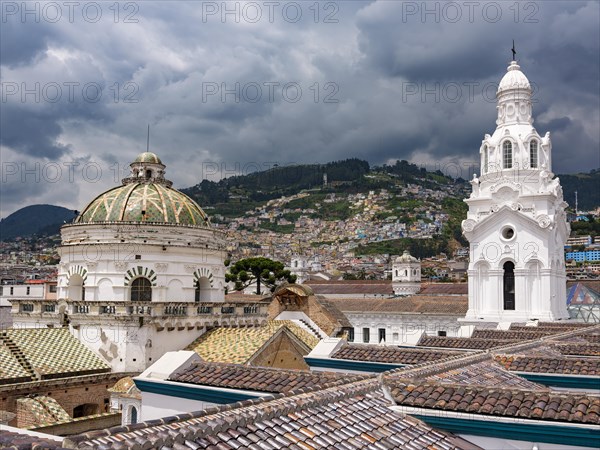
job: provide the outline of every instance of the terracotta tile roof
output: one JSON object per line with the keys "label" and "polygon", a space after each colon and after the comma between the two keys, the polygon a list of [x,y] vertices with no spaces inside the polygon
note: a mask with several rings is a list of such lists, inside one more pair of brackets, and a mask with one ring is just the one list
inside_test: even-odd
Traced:
{"label": "terracotta tile roof", "polygon": [[316,300],[331,317],[342,327],[347,327],[351,328],[353,326],[346,316],[339,308],[337,304],[324,297],[319,295],[320,296],[316,296]]}
{"label": "terracotta tile roof", "polygon": [[298,326],[291,321],[281,320],[267,321],[267,325],[258,327],[219,327],[208,331],[186,347],[186,350],[192,350],[199,354],[203,360],[211,362],[221,362],[241,364],[245,363],[284,326],[311,349],[315,347],[319,340],[313,335]]}
{"label": "terracotta tile roof", "polygon": [[522,356],[535,357],[557,358],[561,358],[563,356],[554,346],[548,345],[544,343],[538,342],[538,345],[535,346],[528,349],[517,350],[498,348],[491,351],[497,354],[509,354]]}
{"label": "terracotta tile roof", "polygon": [[430,409],[496,416],[588,424],[600,424],[600,397],[582,394],[532,391],[528,390],[505,389],[497,387],[488,388],[475,386],[445,385],[433,383],[413,384],[393,379],[389,381],[393,398],[399,405],[417,407]]}
{"label": "terracotta tile roof", "polygon": [[61,444],[62,438],[58,436],[55,440],[48,438],[48,439],[26,434],[22,432],[12,431],[17,429],[3,429],[0,435],[0,448],[9,450],[66,450]]}
{"label": "terracotta tile roof", "polygon": [[225,303],[256,303],[263,302],[270,303],[270,296],[256,295],[249,294],[245,294],[234,292],[235,293],[230,293],[225,296]]}
{"label": "terracotta tile roof", "polygon": [[161,447],[227,449],[353,449],[425,449],[438,448],[443,449],[478,448],[454,435],[432,429],[422,422],[395,412],[389,408],[389,401],[376,381],[364,381],[312,393],[299,393],[287,397],[277,394],[274,398],[243,402],[174,417],[169,417],[145,423],[94,432],[67,438],[66,442],[79,448],[112,449],[157,448]]}
{"label": "terracotta tile roof", "polygon": [[555,344],[554,347],[557,351],[564,355],[591,356],[596,357],[600,357],[600,344]]}
{"label": "terracotta tile roof", "polygon": [[560,322],[538,322],[538,328],[565,329],[582,329],[592,327],[597,324],[592,324],[580,322],[562,321]]}
{"label": "terracotta tile roof", "polygon": [[393,295],[392,282],[389,280],[345,280],[329,281],[311,280],[305,284],[311,288],[315,295],[346,295],[350,296],[357,295]]}
{"label": "terracotta tile roof", "polygon": [[526,356],[498,355],[494,359],[508,370],[520,372],[543,373],[553,373],[594,376],[600,375],[600,360],[596,359],[564,358],[530,357]]}
{"label": "terracotta tile roof", "polygon": [[584,329],[575,334],[579,337],[590,343],[600,344],[600,326],[595,326],[589,329]]}
{"label": "terracotta tile roof", "polygon": [[550,334],[561,333],[571,330],[577,330],[582,328],[580,327],[574,327],[576,326],[568,327],[559,327],[537,326],[538,327],[532,326],[528,326],[511,324],[511,325],[508,331],[534,332],[542,332]]}
{"label": "terracotta tile roof", "polygon": [[457,337],[437,337],[424,334],[419,341],[417,345],[420,347],[432,347],[458,349],[488,349],[492,348],[517,342],[519,341],[514,340],[481,339]]}
{"label": "terracotta tile roof", "polygon": [[201,362],[192,365],[183,371],[172,376],[168,380],[177,382],[220,387],[274,393],[286,393],[300,389],[310,389],[323,388],[335,385],[357,381],[368,378],[368,375],[351,375],[342,373],[326,372],[316,372],[297,370],[287,370],[231,364]]}
{"label": "terracotta tile roof", "polygon": [[43,379],[97,373],[110,372],[110,366],[69,333],[66,328],[30,328],[28,329],[10,329],[0,332],[0,346],[12,353],[15,358],[19,358],[19,364],[29,373],[28,367]]}
{"label": "terracotta tile roof", "polygon": [[600,344],[600,334],[589,334],[585,335],[581,335],[581,339],[582,338],[588,342],[598,344]]}
{"label": "terracotta tile roof", "polygon": [[573,330],[582,330],[591,326],[594,326],[594,324],[583,323],[579,322],[565,322],[539,322],[537,326],[528,326],[524,324],[520,323],[510,323],[510,330],[523,331],[541,331],[557,333],[562,333],[566,331]]}
{"label": "terracotta tile roof", "polygon": [[504,369],[496,363],[490,360],[486,360],[475,364],[466,364],[465,366],[454,368],[428,376],[426,379],[447,384],[473,385],[495,387],[495,386],[510,387],[533,390],[547,390],[546,387],[530,381],[524,378],[514,374]]}
{"label": "terracotta tile roof", "polygon": [[384,299],[372,298],[329,298],[328,301],[336,305],[341,311],[346,312],[404,313],[423,314],[441,314],[463,316],[466,314],[468,307],[468,298],[461,296],[437,296],[413,295],[415,296]]}
{"label": "terracotta tile roof", "polygon": [[430,284],[422,284],[421,291],[418,293],[425,295],[468,295],[468,283],[432,283]]}
{"label": "terracotta tile roof", "polygon": [[460,355],[460,352],[438,350],[404,348],[389,346],[385,346],[362,344],[349,344],[341,347],[338,351],[331,355],[331,358],[374,362],[391,363],[411,365],[427,362],[436,361],[453,356]]}
{"label": "terracotta tile roof", "polygon": [[503,330],[481,329],[475,329],[470,338],[477,339],[485,339],[510,340],[527,340],[536,339],[558,333],[561,330],[553,331],[519,331]]}

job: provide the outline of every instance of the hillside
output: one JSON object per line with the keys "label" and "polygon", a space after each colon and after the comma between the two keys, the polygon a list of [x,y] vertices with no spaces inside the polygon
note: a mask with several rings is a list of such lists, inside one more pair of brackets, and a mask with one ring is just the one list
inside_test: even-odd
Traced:
{"label": "hillside", "polygon": [[[406,161],[398,161],[394,166],[370,167],[368,162],[354,158],[325,164],[277,166],[265,171],[227,178],[216,182],[205,180],[194,186],[181,190],[205,208],[210,215],[220,215],[233,218],[264,205],[267,201],[297,194],[304,190],[319,192],[323,197],[328,194],[354,194],[376,189],[385,189],[397,184],[414,183],[431,189],[440,184],[453,184],[455,181],[445,176],[440,172],[430,172]],[[312,201],[319,201],[318,195],[312,194]]]}
{"label": "hillside", "polygon": [[8,216],[0,221],[0,240],[5,241],[13,239],[16,237],[27,237],[35,234],[40,235],[50,235],[58,233],[61,226],[66,222],[72,221],[75,217],[75,211],[63,207],[50,205],[31,205],[18,210]]}
{"label": "hillside", "polygon": [[[368,162],[356,158],[324,164],[285,166],[274,167],[265,171],[227,178],[216,182],[205,180],[182,191],[197,201],[216,222],[243,216],[248,212],[267,207],[269,202],[284,197],[295,197],[286,202],[287,213],[282,214],[283,225],[269,221],[261,221],[259,227],[264,229],[286,234],[294,233],[294,222],[302,215],[315,219],[334,220],[346,220],[358,213],[345,198],[349,195],[387,190],[392,194],[373,215],[375,222],[396,218],[408,224],[425,217],[422,213],[436,203],[450,216],[448,224],[444,229],[446,241],[454,240],[463,243],[459,225],[466,212],[466,207],[461,200],[469,194],[470,186],[461,179],[455,181],[438,171],[430,172],[406,161],[398,161],[393,165],[370,167]],[[74,211],[62,207],[50,205],[32,205],[19,210],[0,221],[0,240],[11,240],[18,236],[45,235],[57,234],[65,221],[70,222],[75,216]],[[570,210],[574,208],[575,191],[578,191],[579,211],[591,210],[600,206],[600,168],[586,173],[559,175],[565,199],[569,204]],[[442,202],[434,198],[419,198],[411,194],[398,195],[401,189],[409,184],[432,190],[447,190],[452,196]],[[361,248],[360,252],[371,253],[373,249]],[[311,211],[307,214],[300,214],[300,210]],[[324,184],[324,174],[328,180]]]}
{"label": "hillside", "polygon": [[595,169],[587,173],[583,173],[568,175],[559,175],[560,180],[564,195],[564,199],[568,203],[570,208],[574,210],[575,204],[575,191],[578,191],[578,209],[581,211],[587,211],[600,207],[600,169]]}
{"label": "hillside", "polygon": [[[294,202],[299,206],[308,207],[310,203],[318,202],[328,194],[349,194],[364,193],[371,190],[386,189],[399,185],[414,184],[433,190],[438,186],[458,185],[470,188],[462,179],[454,180],[446,176],[441,171],[430,172],[423,168],[404,160],[398,161],[393,165],[370,167],[367,161],[356,159],[349,159],[323,164],[284,166],[277,166],[265,171],[227,178],[216,182],[204,180],[196,185],[182,190],[205,208],[211,216],[218,215],[231,218],[238,217],[247,212],[263,206],[270,200],[293,195],[305,190],[311,192],[310,199],[304,199]],[[600,168],[586,173],[559,175],[565,198],[570,208],[574,208],[575,191],[578,191],[579,210],[590,210],[600,206]],[[327,184],[323,183],[325,173],[327,177]]]}

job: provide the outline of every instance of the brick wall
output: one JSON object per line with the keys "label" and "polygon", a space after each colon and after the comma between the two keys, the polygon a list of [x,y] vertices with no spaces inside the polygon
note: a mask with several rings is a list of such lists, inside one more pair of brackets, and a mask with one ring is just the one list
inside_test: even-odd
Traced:
{"label": "brick wall", "polygon": [[[104,399],[109,399],[110,396],[107,390],[106,384],[97,384],[96,385],[69,387],[71,388],[49,390],[45,392],[39,392],[39,394],[54,398],[71,417],[73,417],[74,408],[82,404],[97,404],[99,413],[109,412],[109,404],[104,402]],[[28,406],[17,398],[15,398],[16,407],[16,411],[9,411],[18,413],[13,425],[21,428],[39,424],[35,419],[31,413]]]}
{"label": "brick wall", "polygon": [[28,404],[21,400],[16,401],[16,409],[14,412],[18,415],[8,424],[20,428],[24,428],[36,425],[38,421],[31,408]]}
{"label": "brick wall", "polygon": [[60,436],[66,436],[84,433],[89,431],[108,428],[122,424],[121,423],[121,412],[117,413],[106,413],[73,420],[72,422],[55,424],[44,427],[38,427],[33,431]]}
{"label": "brick wall", "polygon": [[[120,373],[118,374],[106,374],[50,380],[28,383],[22,383],[0,386],[0,410],[12,412],[18,415],[8,425],[21,427],[18,412],[17,400],[32,394],[43,395],[54,398],[72,418],[74,408],[79,405],[93,403],[97,404],[100,413],[109,411],[109,404],[103,401],[111,397],[107,389],[111,387],[121,378],[127,376],[135,376],[135,373]],[[21,420],[25,422],[31,420],[24,411]]]}

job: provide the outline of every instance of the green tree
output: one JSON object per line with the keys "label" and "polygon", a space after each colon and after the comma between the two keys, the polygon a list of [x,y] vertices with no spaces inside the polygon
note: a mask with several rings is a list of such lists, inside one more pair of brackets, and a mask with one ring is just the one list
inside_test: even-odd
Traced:
{"label": "green tree", "polygon": [[296,275],[291,274],[289,270],[285,270],[283,263],[262,257],[255,257],[243,259],[230,266],[230,270],[226,274],[225,278],[227,282],[233,282],[235,285],[235,290],[238,291],[256,282],[256,294],[261,295],[261,284],[269,288],[272,292],[280,282],[286,281],[293,284],[296,280]]}

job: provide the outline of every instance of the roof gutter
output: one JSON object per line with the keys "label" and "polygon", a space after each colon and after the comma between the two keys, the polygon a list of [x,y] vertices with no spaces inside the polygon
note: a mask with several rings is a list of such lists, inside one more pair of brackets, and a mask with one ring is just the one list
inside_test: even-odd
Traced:
{"label": "roof gutter", "polygon": [[459,435],[474,435],[506,439],[512,436],[516,439],[523,441],[538,442],[596,448],[600,439],[600,428],[595,424],[584,424],[543,420],[539,420],[468,413],[403,406],[391,406],[395,411],[415,417],[435,428],[443,429]]}
{"label": "roof gutter", "polygon": [[218,404],[226,404],[273,395],[272,393],[241,390],[200,385],[196,385],[185,383],[154,379],[141,379],[137,377],[133,379],[138,389],[143,393],[150,393],[193,400],[201,401]]}

